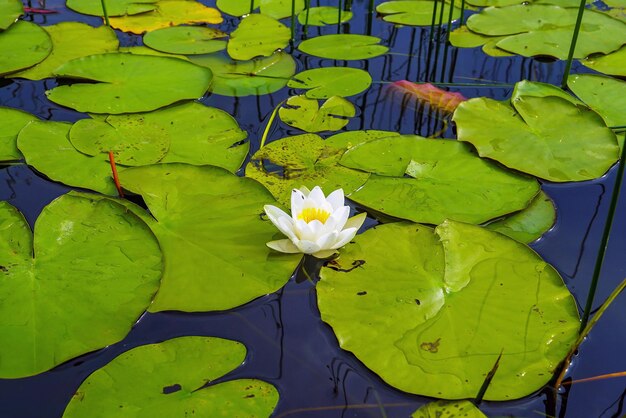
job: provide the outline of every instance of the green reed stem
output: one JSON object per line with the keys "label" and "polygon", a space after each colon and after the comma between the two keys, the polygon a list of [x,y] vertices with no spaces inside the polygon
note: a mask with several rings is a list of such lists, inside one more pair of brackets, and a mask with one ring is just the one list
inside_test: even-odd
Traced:
{"label": "green reed stem", "polygon": [[343,9],[343,2],[344,1],[340,0],[338,2],[338,15],[337,30],[337,34],[340,34],[341,30],[341,21]]}
{"label": "green reed stem", "polygon": [[426,58],[425,79],[424,81],[429,81],[430,67],[431,60],[432,54],[432,50],[434,39],[435,24],[436,20],[438,0],[434,0],[433,3],[432,19],[431,21],[429,37],[427,59]]}
{"label": "green reed stem", "polygon": [[442,71],[440,80],[444,82],[446,69],[448,52],[449,42],[449,38],[451,30],[452,24],[452,20],[454,8],[454,0],[451,0],[449,13],[448,18],[445,43],[443,54]]}
{"label": "green reed stem", "polygon": [[586,327],[593,306],[593,302],[604,260],[610,233],[616,210],[619,198],[624,172],[624,161],[626,157],[626,142],[622,148],[616,178],[612,193],[611,200],[597,257],[590,287],[581,323],[581,331]]}
{"label": "green reed stem", "polygon": [[366,31],[367,35],[371,35],[372,31],[372,27],[374,8],[374,0],[370,0],[368,4],[368,15],[367,26]]}
{"label": "green reed stem", "polygon": [[436,79],[437,67],[438,59],[439,61],[440,44],[439,40],[441,39],[442,30],[444,13],[445,7],[445,0],[441,0],[441,8],[439,12],[439,15],[437,27],[437,33],[435,51],[434,66],[433,71],[433,75],[432,80]]}
{"label": "green reed stem", "polygon": [[465,4],[465,0],[461,0],[461,7],[460,20],[459,24],[461,27],[464,23],[464,18]]}
{"label": "green reed stem", "polygon": [[296,25],[295,6],[295,0],[292,0],[291,5],[292,5],[291,10],[291,42],[295,41],[295,29]]}
{"label": "green reed stem", "polygon": [[250,0],[250,8],[249,12],[250,14],[253,13],[254,9],[254,0]]}
{"label": "green reed stem", "polygon": [[309,14],[310,12],[310,0],[305,0],[306,14],[304,27],[303,31],[306,36],[308,33]]}
{"label": "green reed stem", "polygon": [[110,27],[110,23],[108,14],[105,3],[105,0],[101,0],[101,5],[105,21],[106,25]]}
{"label": "green reed stem", "polygon": [[265,128],[261,139],[260,146],[259,148],[263,148],[266,142],[271,127],[280,107],[285,103],[286,99],[285,99],[278,104],[272,112]]}
{"label": "green reed stem", "polygon": [[576,22],[568,55],[568,57],[561,84],[561,88],[566,88],[568,79],[572,64],[575,50],[585,8],[586,0],[581,0],[580,3]]}

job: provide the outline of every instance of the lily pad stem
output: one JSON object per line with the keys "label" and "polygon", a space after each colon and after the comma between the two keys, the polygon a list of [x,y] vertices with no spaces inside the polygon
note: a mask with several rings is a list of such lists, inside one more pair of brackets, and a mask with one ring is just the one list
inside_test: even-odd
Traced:
{"label": "lily pad stem", "polygon": [[581,0],[579,7],[577,18],[568,55],[568,57],[561,84],[561,86],[564,90],[567,86],[567,83],[572,63],[576,45],[578,36],[580,29],[583,15],[586,3],[586,0]]}
{"label": "lily pad stem", "polygon": [[280,107],[285,103],[286,99],[285,99],[278,104],[272,112],[269,119],[262,136],[260,144],[260,148],[262,148],[265,144],[272,124]]}
{"label": "lily pad stem", "polygon": [[118,194],[120,198],[124,198],[124,194],[121,187],[119,180],[118,172],[117,171],[113,153],[112,151],[109,151],[108,156],[109,154],[109,160],[115,185],[118,192]]}
{"label": "lily pad stem", "polygon": [[104,17],[106,25],[110,27],[110,23],[106,7],[105,2],[105,0],[101,0],[101,4]]}

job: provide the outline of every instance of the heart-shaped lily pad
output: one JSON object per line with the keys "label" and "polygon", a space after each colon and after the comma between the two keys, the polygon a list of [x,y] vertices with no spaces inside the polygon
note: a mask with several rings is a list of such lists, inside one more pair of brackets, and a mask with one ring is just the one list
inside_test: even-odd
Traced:
{"label": "heart-shaped lily pad", "polygon": [[305,97],[312,99],[326,99],[332,96],[338,96],[345,97],[358,94],[369,88],[372,82],[372,78],[368,72],[360,69],[347,67],[324,67],[304,71],[297,74],[288,82],[288,86],[292,88],[306,89]]}
{"label": "heart-shaped lily pad", "polygon": [[33,23],[25,21],[19,21],[10,26],[7,30],[0,32],[0,76],[4,75],[30,67],[44,60],[50,53],[52,49],[52,43],[50,37],[45,30]]}
{"label": "heart-shaped lily pad", "polygon": [[43,61],[31,68],[11,75],[11,76],[36,80],[53,77],[53,71],[63,64],[73,59],[91,55],[117,51],[119,42],[114,31],[107,26],[103,26],[95,28],[87,24],[76,22],[62,22],[57,24],[43,27],[51,38],[52,44],[52,52]]}
{"label": "heart-shaped lily pad", "polygon": [[196,0],[160,0],[153,4],[154,10],[130,16],[111,17],[109,20],[112,27],[119,30],[136,34],[141,34],[148,31],[152,31],[161,28],[186,24],[200,24],[204,23],[219,24],[224,20],[218,10],[204,5]]}
{"label": "heart-shaped lily pad", "polygon": [[245,360],[246,348],[238,342],[212,337],[193,336],[176,338],[161,343],[141,346],[130,350],[115,358],[108,364],[88,377],[80,386],[63,414],[63,418],[101,418],[119,416],[136,418],[148,416],[152,418],[166,418],[190,416],[266,417],[271,415],[278,401],[279,395],[273,385],[257,379],[240,379],[207,385],[240,365]]}
{"label": "heart-shaped lily pad", "polygon": [[305,9],[298,14],[298,20],[301,25],[323,26],[348,22],[353,16],[352,12],[344,10],[338,11],[337,7],[325,6],[321,6],[319,7],[312,7],[309,9]]}
{"label": "heart-shaped lily pad", "polygon": [[280,19],[291,16],[292,14],[296,15],[305,8],[305,0],[260,0],[260,12],[264,15],[271,17],[275,19]]}
{"label": "heart-shaped lily pad", "polygon": [[355,109],[352,103],[338,96],[333,96],[324,102],[321,107],[316,99],[309,99],[304,95],[290,97],[284,106],[279,109],[279,115],[281,120],[288,125],[292,126],[307,132],[337,131],[341,129],[349,123],[349,118],[355,116]]}
{"label": "heart-shaped lily pad", "polygon": [[0,161],[12,161],[21,159],[23,157],[17,147],[17,137],[19,133],[29,122],[37,120],[37,117],[24,111],[6,107],[0,107],[0,119],[2,122],[0,125]]}
{"label": "heart-shaped lily pad", "polygon": [[97,83],[82,83],[60,86],[46,92],[49,99],[56,103],[84,112],[115,114],[147,111],[156,109],[184,99],[197,99],[207,91],[212,75],[210,70],[179,59],[123,53],[107,53],[109,54],[94,55],[73,60],[59,67],[55,72],[58,76],[94,81]]}
{"label": "heart-shaped lily pad", "polygon": [[[388,22],[402,25],[421,26],[427,26],[432,24],[433,20],[433,11],[438,22],[439,15],[443,16],[443,22],[446,23],[451,15],[453,21],[458,19],[461,15],[461,10],[453,6],[451,12],[449,3],[436,1],[436,8],[433,0],[425,0],[411,1],[401,0],[399,1],[389,1],[379,4],[376,8],[377,12],[383,15],[383,20]],[[443,3],[443,15],[440,7]]]}
{"label": "heart-shaped lily pad", "polygon": [[226,47],[226,41],[215,39],[226,37],[227,34],[216,29],[197,26],[172,26],[174,27],[162,28],[146,33],[143,38],[144,44],[153,49],[172,54],[185,54],[189,55],[198,54],[207,54],[225,49]]}
{"label": "heart-shaped lily pad", "polygon": [[352,34],[336,34],[334,35],[326,35],[320,36],[303,41],[298,47],[299,50],[307,54],[323,58],[342,60],[356,60],[373,58],[384,54],[388,51],[388,47],[378,44],[382,39],[371,36]]}
{"label": "heart-shaped lily pad", "polygon": [[[270,193],[257,182],[236,176],[221,168],[209,166],[194,166],[174,163],[130,168],[120,173],[122,187],[142,196],[154,219],[142,215],[157,237],[165,258],[165,269],[160,289],[149,310],[153,312],[167,310],[194,311],[209,311],[230,309],[277,290],[285,284],[301,259],[301,254],[279,254],[269,249],[265,244],[273,239],[276,229],[269,220],[263,219],[263,206],[274,202]],[[133,205],[134,211],[143,211]]]}
{"label": "heart-shaped lily pad", "polygon": [[[104,2],[108,16],[116,16],[133,15],[147,12],[155,10],[157,0],[105,0]],[[65,5],[69,8],[79,13],[97,16],[104,16],[101,0],[67,0]]]}
{"label": "heart-shaped lily pad", "polygon": [[618,79],[588,74],[577,74],[568,77],[568,87],[587,105],[601,116],[609,127],[626,126],[626,82]]}
{"label": "heart-shaped lily pad", "polygon": [[488,418],[472,402],[467,400],[455,401],[450,401],[440,400],[438,401],[431,402],[421,407],[411,415],[411,418],[436,418],[440,417],[453,418]]}
{"label": "heart-shaped lily pad", "polygon": [[472,143],[482,157],[492,158],[511,168],[549,180],[559,182],[589,180],[603,175],[618,159],[619,148],[615,135],[606,125],[600,116],[586,107],[574,104],[569,100],[559,96],[536,97],[517,94],[511,101],[512,105],[487,98],[475,98],[464,102],[456,109],[453,119],[457,126],[459,140]]}
{"label": "heart-shaped lily pad", "polygon": [[72,358],[106,346],[123,339],[139,316],[149,304],[158,287],[162,269],[161,253],[155,237],[139,218],[114,202],[65,194],[46,207],[37,220],[33,237],[24,218],[7,202],[0,202],[0,249],[0,341],[0,378],[15,378],[38,374]]}
{"label": "heart-shaped lily pad", "polygon": [[435,230],[416,224],[386,224],[367,231],[341,250],[339,258],[322,268],[320,281],[317,285],[318,303],[322,319],[332,327],[342,348],[349,351],[390,385],[407,392],[446,399],[470,398],[476,396],[487,374],[502,352],[498,370],[485,394],[487,400],[516,399],[532,393],[547,383],[577,338],[579,325],[576,303],[556,271],[528,247],[512,239],[480,227],[447,220]]}
{"label": "heart-shaped lily pad", "polygon": [[230,34],[230,39],[227,46],[227,52],[233,59],[240,60],[247,60],[261,56],[270,56],[277,50],[285,47],[288,43],[291,35],[289,28],[273,18],[260,14],[250,14],[242,20],[236,30]]}
{"label": "heart-shaped lily pad", "polygon": [[593,55],[579,62],[590,68],[599,72],[611,75],[626,77],[626,46],[624,46],[617,51],[604,55]]}
{"label": "heart-shaped lily pad", "polygon": [[287,85],[289,78],[295,73],[296,63],[290,54],[278,51],[268,57],[257,58],[249,61],[235,61],[223,56],[215,54],[191,57],[192,62],[210,69],[213,73],[213,80],[209,88],[211,92],[221,95],[239,97],[251,95],[260,95],[269,94],[279,90]]}
{"label": "heart-shaped lily pad", "polygon": [[17,20],[24,12],[23,5],[21,0],[0,0],[0,30],[5,30],[17,21]]}
{"label": "heart-shaped lily pad", "polygon": [[240,17],[251,13],[258,8],[260,4],[260,0],[252,0],[253,2],[252,11],[250,8],[251,0],[217,0],[216,3],[217,8],[223,12],[230,15]]}
{"label": "heart-shaped lily pad", "polygon": [[405,135],[374,140],[351,148],[342,157],[341,164],[347,167],[373,173],[364,186],[348,196],[355,202],[388,215],[423,223],[438,224],[447,218],[477,224],[525,208],[539,191],[539,184],[530,177],[522,176],[476,156],[467,145],[453,140],[428,139],[416,136]]}

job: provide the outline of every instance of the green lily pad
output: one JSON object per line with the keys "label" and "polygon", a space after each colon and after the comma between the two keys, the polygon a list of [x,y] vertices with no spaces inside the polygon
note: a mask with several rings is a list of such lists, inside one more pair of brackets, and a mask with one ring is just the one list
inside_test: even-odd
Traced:
{"label": "green lily pad", "polygon": [[584,65],[599,72],[616,76],[626,77],[626,46],[625,46],[616,51],[605,55],[593,55],[580,61]]}
{"label": "green lily pad", "polygon": [[[389,1],[381,3],[376,7],[376,11],[383,16],[384,21],[401,25],[422,26],[431,26],[433,19],[433,15],[434,5],[432,0],[427,0],[411,1],[402,0],[398,1]],[[443,12],[443,21],[446,25],[451,12],[449,3],[444,3]],[[454,21],[460,18],[461,14],[461,10],[457,7],[453,7],[452,14],[452,20]],[[435,13],[436,21],[438,21],[441,11],[441,2],[437,2],[437,9]]]}
{"label": "green lily pad", "polygon": [[487,418],[472,402],[467,400],[453,401],[438,400],[438,401],[431,402],[421,407],[410,416],[413,418],[438,418],[442,417],[451,418]]}
{"label": "green lily pad", "polygon": [[344,152],[353,147],[359,144],[371,141],[376,139],[390,137],[399,137],[400,133],[393,131],[371,130],[359,130],[355,131],[349,131],[336,134],[326,139],[325,143],[339,149],[343,149]]}
{"label": "green lily pad", "polygon": [[[106,11],[108,16],[115,16],[134,15],[155,10],[157,0],[105,0]],[[104,16],[101,0],[67,0],[65,5],[69,8],[79,13],[96,16]]]}
{"label": "green lily pad", "polygon": [[[277,290],[286,283],[301,259],[301,254],[279,254],[269,249],[265,244],[273,239],[276,229],[269,220],[262,219],[263,206],[274,201],[270,193],[257,182],[236,176],[221,168],[209,166],[196,166],[175,163],[129,168],[119,174],[122,186],[132,192],[142,195],[154,219],[144,214],[144,218],[157,237],[165,258],[165,269],[160,289],[149,309],[152,312],[170,310],[205,312],[230,309]],[[135,214],[143,210],[134,206]]]}
{"label": "green lily pad", "polygon": [[13,161],[22,159],[23,157],[17,146],[17,138],[19,133],[29,122],[38,120],[37,117],[29,113],[16,109],[0,106],[0,119],[2,122],[0,125],[0,161]]}
{"label": "green lily pad", "polygon": [[459,140],[469,142],[476,147],[480,156],[496,160],[508,167],[555,182],[582,181],[600,177],[617,161],[619,149],[616,137],[598,114],[583,106],[578,106],[559,96],[538,97],[518,95],[512,102],[512,106],[507,103],[485,98],[475,98],[462,103],[455,112],[452,120],[456,123]]}
{"label": "green lily pad", "polygon": [[207,54],[225,49],[227,42],[222,40],[214,40],[217,38],[222,38],[227,36],[227,34],[216,29],[206,27],[194,26],[172,26],[174,27],[162,28],[146,33],[143,38],[144,44],[153,49],[172,54],[185,54],[189,55],[198,54]]}
{"label": "green lily pad", "polygon": [[52,43],[50,37],[45,30],[33,23],[20,20],[4,31],[0,32],[0,76],[4,75],[30,67],[44,60],[50,53],[52,49]]}
{"label": "green lily pad", "polygon": [[44,208],[35,225],[34,237],[21,214],[6,202],[0,202],[0,227],[3,231],[0,243],[0,276],[0,341],[0,377],[5,378],[17,378],[38,374],[75,357],[120,341],[130,330],[134,323],[149,304],[158,287],[162,269],[161,253],[155,237],[140,219],[116,203],[70,195],[62,196]]}
{"label": "green lily pad", "polygon": [[260,0],[260,10],[262,14],[276,19],[280,19],[291,16],[293,11],[296,15],[304,9],[305,5],[305,0]]}
{"label": "green lily pad", "polygon": [[148,47],[141,45],[143,46],[119,47],[118,52],[123,53],[128,53],[138,55],[145,55],[154,56],[175,58],[187,61],[190,61],[190,59],[183,55],[171,54],[158,51]]}
{"label": "green lily pad", "polygon": [[245,170],[245,175],[263,184],[282,205],[290,207],[291,192],[293,188],[320,186],[326,195],[339,188],[343,188],[346,194],[355,190],[365,183],[370,174],[350,169],[337,164],[345,150],[343,144],[336,146],[330,141],[325,141],[316,134],[305,134],[284,138],[270,143],[257,151],[252,157]]}
{"label": "green lily pad", "polygon": [[320,36],[303,41],[298,47],[299,50],[307,54],[323,58],[342,60],[356,60],[373,58],[384,54],[388,51],[388,47],[377,44],[382,40],[376,37],[370,36],[351,34],[336,34],[334,35],[326,35]]}
{"label": "green lily pad", "polygon": [[63,414],[63,418],[102,418],[115,416],[165,418],[191,416],[263,417],[271,415],[278,401],[279,395],[273,385],[257,379],[238,379],[205,386],[207,382],[211,382],[239,366],[245,358],[246,348],[238,342],[219,338],[194,336],[176,338],[157,344],[146,345],[134,348],[113,359],[110,363],[90,375],[80,386]]}
{"label": "green lily pad", "polygon": [[305,97],[312,99],[326,99],[332,96],[337,96],[346,97],[358,94],[366,90],[372,84],[372,78],[368,72],[360,69],[347,67],[324,67],[304,71],[297,74],[289,81],[287,85],[292,88],[306,89]]}
{"label": "green lily pad", "polygon": [[538,239],[553,226],[556,219],[556,213],[554,205],[551,200],[542,190],[533,200],[528,207],[518,212],[499,220],[487,224],[486,228],[506,235],[523,243],[529,243]]}
{"label": "green lily pad", "polygon": [[[466,2],[466,3],[476,7],[503,7],[520,4],[519,0],[470,0]],[[580,0],[531,0],[527,3],[532,4],[551,4],[556,5],[562,7],[578,7],[580,3]],[[587,4],[593,3],[591,0],[587,0]]]}
{"label": "green lily pad", "polygon": [[621,80],[602,76],[586,74],[577,74],[569,76],[568,83],[568,87],[587,105],[601,116],[609,127],[626,126],[626,82]]}
{"label": "green lily pad", "polygon": [[339,161],[343,166],[373,173],[365,185],[348,196],[357,203],[388,215],[423,223],[438,224],[447,218],[477,224],[525,208],[539,191],[539,185],[534,179],[514,173],[488,161],[478,158],[467,145],[453,140],[428,139],[411,135],[383,138],[358,145],[348,150]]}
{"label": "green lily pad", "polygon": [[[563,8],[552,5],[530,4],[532,5],[517,5],[500,8],[493,7],[485,9],[478,14],[473,15],[467,20],[467,25],[470,30],[482,34],[492,36],[507,36],[496,43],[497,47],[522,56],[551,56],[561,59],[567,59],[570,43],[576,20],[577,8]],[[593,53],[609,53],[621,47],[626,41],[626,24],[601,13],[590,10],[586,10],[583,16],[583,21],[574,55],[575,58],[582,58]]]}
{"label": "green lily pad", "polygon": [[94,55],[73,60],[59,67],[54,73],[59,76],[83,80],[91,80],[97,83],[81,83],[57,87],[46,92],[48,99],[56,103],[84,112],[115,114],[147,111],[156,109],[184,99],[196,99],[202,96],[207,90],[212,77],[211,70],[174,58],[159,57],[124,53],[107,53],[109,54]]}
{"label": "green lily pad", "polygon": [[213,73],[213,80],[209,89],[213,93],[226,96],[240,97],[252,95],[260,95],[269,94],[279,90],[287,85],[289,78],[295,73],[296,65],[295,61],[290,54],[279,51],[268,57],[257,58],[249,61],[235,61],[220,55],[191,56],[192,63],[209,68]]}
{"label": "green lily pad", "polygon": [[116,163],[132,166],[172,162],[182,162],[195,165],[213,165],[222,167],[232,172],[239,169],[248,152],[249,143],[244,141],[247,136],[246,132],[240,129],[235,119],[222,110],[205,106],[199,103],[190,102],[147,113],[108,116],[104,119],[84,119],[75,123],[70,130],[69,139],[77,150],[85,154],[94,156],[99,155],[108,160],[108,152],[113,150]]}
{"label": "green lily pad", "polygon": [[[298,20],[301,25],[307,24],[311,26],[324,26],[347,22],[351,19],[353,15],[351,11],[342,10],[340,15],[336,7],[326,6],[322,6],[318,7],[312,7],[309,9],[302,10],[298,15]],[[307,18],[307,13],[308,15],[308,21]]]}
{"label": "green lily pad", "polygon": [[253,8],[254,9],[250,10],[250,6],[251,0],[217,0],[216,5],[218,9],[227,14],[234,16],[240,17],[247,14],[251,13],[258,8],[260,4],[260,0],[253,0]]}
{"label": "green lily pad", "polygon": [[196,0],[160,0],[154,3],[155,8],[154,10],[134,15],[127,16],[111,17],[109,20],[112,27],[119,30],[136,34],[140,34],[162,28],[173,26],[188,24],[202,24],[206,23],[215,24],[220,24],[223,20],[218,10],[204,5]]}
{"label": "green lily pad", "polygon": [[310,99],[302,95],[290,97],[284,106],[279,109],[279,115],[281,120],[288,125],[292,126],[307,132],[337,131],[341,129],[349,123],[348,118],[355,116],[356,112],[354,106],[348,101],[338,96],[333,96],[324,102],[321,107],[316,99]]}
{"label": "green lily pad", "polygon": [[23,154],[27,164],[31,166],[51,179],[68,185],[90,189],[107,195],[118,195],[112,177],[110,164],[102,158],[89,156],[79,152],[73,147],[68,138],[69,132],[72,125],[68,123],[59,122],[33,121],[19,132],[17,143],[19,149]]}
{"label": "green lily pad", "polygon": [[43,27],[51,38],[52,44],[52,52],[40,63],[26,70],[11,75],[11,77],[17,77],[35,80],[54,77],[54,70],[63,64],[73,59],[91,55],[117,51],[119,42],[114,31],[107,26],[103,26],[95,28],[86,24],[77,22],[62,22],[57,24]]}
{"label": "green lily pad", "polygon": [[24,13],[23,5],[21,0],[0,0],[0,30],[5,30],[15,23],[20,16]]}
{"label": "green lily pad", "polygon": [[499,57],[513,56],[515,55],[497,47],[497,44],[500,40],[505,38],[505,36],[488,36],[473,32],[464,25],[452,31],[449,37],[450,42],[453,46],[465,48],[471,48],[481,46],[484,53],[490,56]]}
{"label": "green lily pad", "polygon": [[250,14],[244,18],[239,24],[236,30],[230,34],[230,39],[227,46],[227,52],[233,59],[240,60],[247,60],[261,56],[270,56],[277,50],[286,47],[291,37],[290,29],[275,19],[261,14]]}
{"label": "green lily pad", "polygon": [[342,348],[355,354],[357,358],[389,384],[405,392],[447,399],[475,397],[501,352],[499,368],[485,394],[485,400],[517,399],[534,392],[547,383],[577,338],[579,323],[576,304],[557,272],[527,246],[507,237],[479,227],[447,220],[435,230],[416,224],[388,224],[375,227],[358,236],[340,252],[339,258],[322,268],[320,281],[317,285],[318,303],[322,319],[332,327]]}
{"label": "green lily pad", "polygon": [[585,104],[559,87],[551,84],[538,82],[533,82],[526,80],[518,82],[515,86],[511,99],[512,103],[525,97],[533,97],[542,98],[554,96],[564,99],[575,105],[579,105],[583,106]]}

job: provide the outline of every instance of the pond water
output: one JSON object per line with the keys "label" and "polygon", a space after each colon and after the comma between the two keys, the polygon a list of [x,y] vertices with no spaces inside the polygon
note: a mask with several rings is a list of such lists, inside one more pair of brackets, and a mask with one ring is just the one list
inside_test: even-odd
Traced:
{"label": "pond water", "polygon": [[[389,386],[350,353],[341,350],[330,327],[321,321],[315,298],[315,286],[308,281],[299,282],[293,277],[283,289],[230,311],[218,313],[145,313],[123,341],[66,363],[40,375],[19,379],[0,379],[0,416],[9,418],[60,417],[73,394],[85,378],[120,354],[134,347],[187,335],[217,336],[242,341],[249,349],[245,363],[226,378],[257,377],[274,384],[281,394],[274,417],[406,417],[431,399],[404,393]],[[423,81],[434,78],[426,75],[425,53],[429,29],[394,26],[375,16],[370,31],[390,47],[390,53],[370,60],[336,61],[311,57],[289,47],[297,62],[298,71],[330,65],[351,66],[369,71],[375,83],[365,92],[349,99],[357,108],[357,116],[351,119],[345,130],[374,129],[429,136],[443,129],[445,137],[453,137],[454,131],[413,103],[403,103],[399,94],[388,91],[386,83],[399,80]],[[571,184],[542,183],[543,190],[554,200],[557,210],[557,225],[531,246],[558,270],[580,306],[584,306],[618,168],[614,167],[604,176],[595,180]],[[559,85],[564,68],[564,61],[548,62],[518,57],[488,57],[478,49],[448,48],[448,62],[443,79],[440,60],[435,76],[437,80],[461,84],[449,88],[469,98],[483,96],[502,100],[510,96],[513,83],[525,79]],[[490,416],[625,417],[626,377],[574,384],[559,396],[559,405],[553,405],[551,387],[518,401],[481,403],[481,409]],[[582,346],[568,375],[574,380],[626,370],[626,332],[626,295],[621,295],[613,304]],[[48,180],[25,165],[0,166],[0,200],[6,200],[23,212],[31,226],[44,206],[70,188]],[[59,106],[47,100],[44,92],[58,85],[54,79],[39,81],[0,79],[0,105],[25,110],[47,120],[74,122],[88,115]],[[251,141],[251,152],[256,151],[269,116],[278,103],[290,96],[290,89],[284,88],[273,94],[235,98],[209,94],[199,100],[204,104],[222,109],[234,116]],[[595,302],[598,307],[626,275],[626,192],[619,202]],[[62,0],[48,0],[44,6],[59,13],[26,15],[25,19],[43,25],[66,21],[79,21],[98,26],[101,20],[67,10]],[[353,1],[354,18],[340,28],[343,33],[366,33],[368,28],[367,1]],[[281,123],[274,123],[269,141],[302,132]],[[141,38],[116,31],[123,45],[141,45]],[[336,26],[310,29],[310,36],[338,31]],[[219,27],[230,33],[239,20],[225,16],[227,20]],[[471,87],[463,84],[485,82],[511,85],[502,87]],[[575,62],[572,73],[589,71]],[[320,1],[318,5],[333,5],[337,2]],[[214,7],[214,2],[204,0],[204,4]]]}

